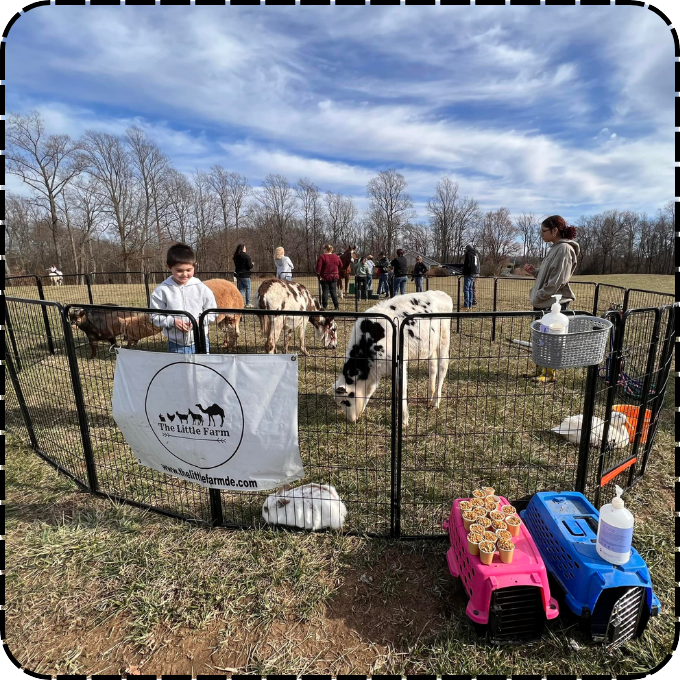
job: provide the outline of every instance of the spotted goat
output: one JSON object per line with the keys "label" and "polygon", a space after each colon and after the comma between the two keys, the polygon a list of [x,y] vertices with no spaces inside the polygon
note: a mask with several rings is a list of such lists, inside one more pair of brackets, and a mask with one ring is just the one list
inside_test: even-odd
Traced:
{"label": "spotted goat", "polygon": [[406,366],[409,359],[428,361],[428,388],[427,392],[428,408],[439,408],[444,380],[448,369],[450,344],[450,319],[407,319],[408,315],[451,313],[453,309],[453,300],[443,291],[429,291],[400,296],[384,301],[368,309],[366,314],[375,314],[376,318],[361,318],[357,320],[351,334],[342,371],[334,386],[334,398],[348,420],[353,423],[358,420],[375,392],[382,377],[391,373],[392,365],[393,325],[379,315],[389,316],[399,330],[400,325],[405,323],[402,378],[403,383],[402,420],[404,426],[408,425],[407,390]]}
{"label": "spotted goat", "polygon": [[[337,348],[337,326],[332,317],[317,315],[286,316],[278,314],[276,315],[261,315],[260,320],[265,338],[265,352],[275,354],[277,341],[285,325],[283,353],[287,353],[290,337],[294,340],[294,334],[298,330],[300,338],[299,352],[307,357],[305,334],[308,321],[313,325],[317,336],[323,343],[324,347],[333,349]],[[321,311],[317,302],[302,284],[280,279],[267,279],[259,286],[256,303],[256,307],[263,310],[278,311],[301,311],[306,312]]]}

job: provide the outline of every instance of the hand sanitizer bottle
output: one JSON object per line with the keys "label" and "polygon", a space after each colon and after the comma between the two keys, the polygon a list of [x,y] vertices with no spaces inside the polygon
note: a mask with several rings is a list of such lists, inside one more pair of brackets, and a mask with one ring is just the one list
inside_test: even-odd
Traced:
{"label": "hand sanitizer bottle", "polygon": [[[562,313],[561,312],[560,300],[562,296],[560,293],[552,296],[556,299],[551,308],[550,312],[541,318],[540,331],[544,333],[550,333],[554,332],[559,333],[567,333],[568,331],[569,317]],[[551,330],[551,325],[555,325],[555,331]]]}
{"label": "hand sanitizer bottle", "polygon": [[627,563],[630,558],[634,521],[634,517],[624,506],[624,502],[621,496],[623,490],[617,484],[616,489],[616,496],[611,503],[603,506],[600,512],[596,546],[596,550],[600,557],[613,564],[621,565]]}

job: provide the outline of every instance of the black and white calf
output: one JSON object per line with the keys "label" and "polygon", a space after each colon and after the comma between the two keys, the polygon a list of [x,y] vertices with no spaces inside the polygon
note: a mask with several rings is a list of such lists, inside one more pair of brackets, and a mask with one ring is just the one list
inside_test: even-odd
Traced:
{"label": "black and white calf", "polygon": [[[357,320],[351,334],[341,375],[336,381],[334,387],[334,398],[349,421],[354,423],[360,417],[378,386],[380,379],[391,372],[392,358],[392,325],[382,319],[361,318]],[[402,417],[404,426],[408,424],[406,361],[410,358],[428,361],[428,407],[439,408],[443,383],[449,366],[450,332],[450,319],[421,319],[408,320],[404,344]],[[368,309],[367,313],[383,314],[393,319],[399,328],[407,315],[421,313],[452,313],[453,301],[444,291],[428,291],[400,296],[384,301]]]}
{"label": "black and white calf", "polygon": [[[265,348],[266,353],[276,353],[276,345],[285,323],[286,331],[284,335],[284,354],[288,352],[289,334],[294,336],[295,330],[299,331],[300,339],[300,353],[307,356],[305,334],[308,321],[314,326],[318,338],[323,341],[324,347],[333,349],[337,347],[337,327],[335,321],[330,317],[318,315],[307,316],[261,315],[260,319],[263,333],[266,335]],[[256,307],[264,310],[321,311],[317,302],[311,295],[306,287],[301,284],[281,279],[267,279],[259,286]]]}

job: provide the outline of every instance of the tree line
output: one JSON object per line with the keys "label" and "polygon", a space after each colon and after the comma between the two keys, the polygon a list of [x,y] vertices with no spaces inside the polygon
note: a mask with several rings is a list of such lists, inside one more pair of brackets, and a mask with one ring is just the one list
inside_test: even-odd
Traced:
{"label": "tree line", "polygon": [[[482,258],[482,274],[496,274],[509,263],[539,262],[547,250],[540,237],[540,218],[529,211],[513,219],[507,207],[483,211],[474,197],[463,195],[458,184],[444,176],[437,184],[425,207],[426,216],[418,216],[404,176],[393,168],[380,172],[366,184],[367,208],[361,213],[352,197],[323,190],[307,177],[293,182],[281,174],[268,174],[257,188],[244,176],[216,164],[209,171],[181,172],[140,127],[130,127],[122,136],[89,129],[78,141],[64,134],[48,134],[38,112],[8,115],[6,126],[6,171],[20,178],[29,188],[28,196],[7,193],[5,229],[6,247],[6,274],[43,273],[52,263],[69,274],[96,271],[152,271],[164,268],[165,250],[176,240],[193,245],[202,271],[232,270],[232,253],[238,243],[246,243],[257,270],[272,271],[274,247],[283,245],[299,271],[311,271],[324,244],[330,241],[338,252],[353,244],[361,254],[394,253],[397,247],[415,250],[442,263],[461,262],[466,243],[474,243]],[[654,215],[616,209],[577,219],[581,274],[630,273],[673,273],[674,201],[670,201]]]}

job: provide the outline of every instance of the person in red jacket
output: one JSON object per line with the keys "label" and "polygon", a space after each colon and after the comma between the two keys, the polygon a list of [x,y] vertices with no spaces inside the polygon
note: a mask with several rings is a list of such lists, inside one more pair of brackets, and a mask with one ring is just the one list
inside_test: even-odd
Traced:
{"label": "person in red jacket", "polygon": [[324,247],[324,254],[320,255],[317,261],[316,268],[316,272],[320,280],[322,292],[322,307],[325,311],[327,307],[329,292],[333,302],[335,310],[338,311],[339,307],[337,295],[337,282],[339,278],[339,268],[342,267],[342,261],[339,256],[333,253],[333,246],[329,244]]}

